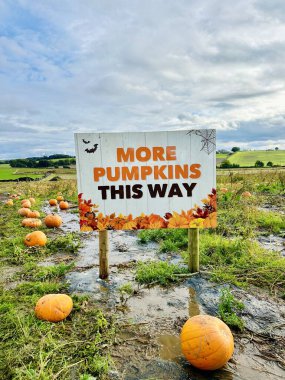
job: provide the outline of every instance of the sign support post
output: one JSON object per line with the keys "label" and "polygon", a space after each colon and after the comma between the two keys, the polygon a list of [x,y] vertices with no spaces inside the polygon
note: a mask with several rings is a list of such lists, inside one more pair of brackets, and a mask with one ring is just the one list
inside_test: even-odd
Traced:
{"label": "sign support post", "polygon": [[189,229],[188,230],[188,256],[189,254],[188,261],[188,267],[191,273],[199,272],[199,228],[191,228]]}
{"label": "sign support post", "polygon": [[99,275],[100,279],[107,279],[109,275],[109,241],[108,230],[103,230],[99,231]]}

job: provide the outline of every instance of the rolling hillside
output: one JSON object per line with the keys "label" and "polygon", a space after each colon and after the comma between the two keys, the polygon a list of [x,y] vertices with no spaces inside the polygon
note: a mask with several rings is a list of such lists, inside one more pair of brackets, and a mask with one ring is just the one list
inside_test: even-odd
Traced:
{"label": "rolling hillside", "polygon": [[258,150],[256,151],[245,151],[237,152],[228,157],[229,162],[233,164],[238,164],[242,167],[247,167],[254,166],[256,161],[259,160],[263,162],[266,167],[267,162],[271,161],[274,165],[278,165],[285,166],[285,150],[271,151],[266,151]]}

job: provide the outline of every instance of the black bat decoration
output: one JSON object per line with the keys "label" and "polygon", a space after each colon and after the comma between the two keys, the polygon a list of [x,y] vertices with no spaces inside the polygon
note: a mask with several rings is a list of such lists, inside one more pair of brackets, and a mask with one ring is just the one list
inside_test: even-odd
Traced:
{"label": "black bat decoration", "polygon": [[85,141],[83,138],[82,140],[85,144],[89,144],[91,142],[89,141]]}
{"label": "black bat decoration", "polygon": [[94,143],[94,147],[90,149],[86,148],[85,151],[88,153],[95,153],[98,147],[98,146],[97,142],[95,145]]}

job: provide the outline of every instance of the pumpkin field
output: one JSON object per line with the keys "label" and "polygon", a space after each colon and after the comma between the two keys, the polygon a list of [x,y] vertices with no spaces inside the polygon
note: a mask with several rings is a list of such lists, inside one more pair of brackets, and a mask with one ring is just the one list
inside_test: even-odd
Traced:
{"label": "pumpkin field", "polygon": [[[0,352],[0,379],[33,380],[96,380],[226,380],[285,379],[285,173],[280,167],[264,170],[217,170],[217,187],[218,224],[215,229],[205,229],[200,232],[200,273],[189,273],[187,248],[188,242],[187,229],[147,229],[127,231],[109,231],[110,245],[110,275],[108,280],[99,279],[98,232],[80,232],[76,180],[70,179],[56,181],[4,182],[0,184],[0,336],[2,344]],[[195,338],[205,333],[212,338],[203,347]],[[190,330],[198,336],[190,336]]]}

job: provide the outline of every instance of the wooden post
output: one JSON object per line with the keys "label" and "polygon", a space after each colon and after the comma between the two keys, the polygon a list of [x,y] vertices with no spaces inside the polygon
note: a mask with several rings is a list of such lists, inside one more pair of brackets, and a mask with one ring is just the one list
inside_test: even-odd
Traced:
{"label": "wooden post", "polygon": [[99,278],[104,279],[108,278],[109,274],[109,243],[108,230],[101,230],[103,231],[99,231]]}
{"label": "wooden post", "polygon": [[188,267],[191,273],[199,272],[199,229],[197,228],[192,228],[188,229],[188,256],[189,254],[188,263]]}

